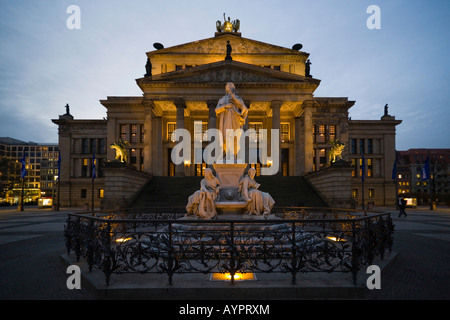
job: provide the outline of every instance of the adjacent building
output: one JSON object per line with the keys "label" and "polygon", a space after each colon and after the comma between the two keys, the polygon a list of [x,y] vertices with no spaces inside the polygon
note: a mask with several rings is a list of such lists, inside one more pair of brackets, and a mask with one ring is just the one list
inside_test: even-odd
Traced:
{"label": "adjacent building", "polygon": [[[397,192],[400,196],[417,199],[417,205],[428,204],[431,198],[433,202],[439,202],[445,204],[449,204],[450,179],[449,174],[448,167],[450,163],[450,149],[409,149],[409,150],[397,152],[398,162],[396,173]],[[424,179],[423,170],[428,158],[429,164],[430,179]]]}
{"label": "adjacent building", "polygon": [[1,189],[0,194],[1,202],[6,202],[11,204],[18,203],[22,187],[22,178],[21,174],[22,166],[21,159],[25,158],[25,164],[26,174],[23,180],[24,194],[25,202],[37,202],[37,199],[41,197],[51,198],[55,195],[56,179],[58,175],[58,166],[59,146],[56,144],[43,144],[32,142],[26,142],[8,137],[0,137],[0,160],[2,165],[0,171],[0,183]]}

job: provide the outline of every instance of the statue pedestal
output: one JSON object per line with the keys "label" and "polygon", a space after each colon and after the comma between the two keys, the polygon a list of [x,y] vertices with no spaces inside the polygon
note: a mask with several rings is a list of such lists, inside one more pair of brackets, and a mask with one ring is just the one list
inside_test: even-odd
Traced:
{"label": "statue pedestal", "polygon": [[218,209],[220,214],[225,215],[237,214],[241,214],[247,203],[239,199],[239,181],[241,177],[242,177],[247,166],[247,164],[222,164],[216,163],[212,165],[216,173],[216,175],[219,179],[221,183],[221,188],[219,192],[219,199],[215,202],[216,209]]}

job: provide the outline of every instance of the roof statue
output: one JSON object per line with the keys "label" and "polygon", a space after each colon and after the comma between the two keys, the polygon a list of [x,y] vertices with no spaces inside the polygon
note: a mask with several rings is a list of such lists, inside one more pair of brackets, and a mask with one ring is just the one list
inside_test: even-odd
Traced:
{"label": "roof statue", "polygon": [[216,20],[216,28],[218,33],[235,33],[237,34],[240,28],[240,22],[238,19],[231,21],[229,16],[227,21],[226,17],[224,12],[223,17],[224,15],[224,20],[223,25],[220,20]]}

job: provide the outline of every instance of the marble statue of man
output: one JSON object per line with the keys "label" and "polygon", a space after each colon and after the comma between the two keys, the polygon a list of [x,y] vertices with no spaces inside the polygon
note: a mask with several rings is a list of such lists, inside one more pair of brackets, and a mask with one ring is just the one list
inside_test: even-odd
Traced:
{"label": "marble statue of man", "polygon": [[242,199],[247,202],[246,210],[246,214],[253,215],[261,215],[265,216],[269,215],[275,203],[275,202],[269,193],[258,190],[260,184],[255,181],[254,177],[256,173],[256,169],[250,168],[247,175],[241,179],[239,186],[239,192]]}
{"label": "marble statue of man", "polygon": [[210,219],[214,218],[217,214],[215,207],[215,202],[217,199],[220,188],[220,183],[219,179],[214,176],[210,168],[205,168],[205,177],[201,181],[200,186],[200,190],[198,190],[188,198],[188,203],[186,207],[187,215],[192,215],[197,216],[203,219]]}
{"label": "marble statue of man", "polygon": [[[232,82],[226,84],[225,90],[227,94],[220,99],[216,107],[215,111],[219,124],[219,129],[222,134],[223,142],[223,149],[226,154],[236,156],[239,150],[239,140],[242,132],[234,132],[238,129],[242,129],[248,114],[248,109],[245,105],[242,99],[235,94],[235,86]],[[227,145],[227,137],[234,140],[234,136],[238,139],[231,145]]]}

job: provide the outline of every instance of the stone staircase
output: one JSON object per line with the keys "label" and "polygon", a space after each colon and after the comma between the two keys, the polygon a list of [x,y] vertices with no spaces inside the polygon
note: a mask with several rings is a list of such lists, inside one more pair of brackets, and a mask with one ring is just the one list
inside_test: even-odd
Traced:
{"label": "stone staircase", "polygon": [[[202,177],[167,177],[155,176],[136,198],[132,206],[136,208],[153,207],[171,207],[182,208],[186,206],[189,196],[199,189]],[[288,177],[280,176],[262,176],[254,178],[261,185],[259,190],[270,193],[275,201],[275,207],[280,206],[296,206],[319,207],[326,207],[327,205],[304,178],[299,176]]]}

